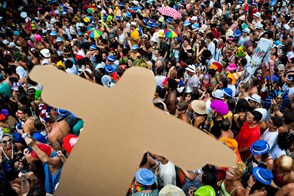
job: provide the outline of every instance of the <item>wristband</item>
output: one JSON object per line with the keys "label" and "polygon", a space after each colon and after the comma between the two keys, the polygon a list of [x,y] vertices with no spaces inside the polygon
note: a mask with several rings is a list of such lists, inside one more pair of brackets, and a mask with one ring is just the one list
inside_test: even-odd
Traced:
{"label": "wristband", "polygon": [[250,188],[251,190],[252,187],[248,185],[246,188]]}

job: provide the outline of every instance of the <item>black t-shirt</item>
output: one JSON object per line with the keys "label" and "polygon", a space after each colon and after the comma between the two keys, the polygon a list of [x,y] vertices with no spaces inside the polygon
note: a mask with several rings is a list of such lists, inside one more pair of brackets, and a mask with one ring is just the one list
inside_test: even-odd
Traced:
{"label": "black t-shirt", "polygon": [[116,39],[114,42],[110,42],[110,48],[113,49],[117,49],[119,44],[119,43]]}
{"label": "black t-shirt", "polygon": [[164,52],[163,57],[167,51],[168,54],[169,50],[169,46],[165,41],[161,43],[160,44],[160,49]]}

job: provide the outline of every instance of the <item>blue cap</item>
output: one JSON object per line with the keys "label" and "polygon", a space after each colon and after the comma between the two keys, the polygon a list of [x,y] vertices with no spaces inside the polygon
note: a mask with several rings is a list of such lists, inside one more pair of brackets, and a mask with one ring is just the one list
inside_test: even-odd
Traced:
{"label": "blue cap", "polygon": [[199,29],[199,25],[196,23],[195,22],[192,26],[192,29]]}
{"label": "blue cap", "polygon": [[274,45],[279,46],[279,45],[283,45],[283,43],[281,41],[277,40],[274,42]]}
{"label": "blue cap", "polygon": [[152,25],[152,27],[157,28],[159,27],[157,23],[155,21]]}
{"label": "blue cap", "polygon": [[120,21],[121,20],[121,16],[116,16],[116,20]]}
{"label": "blue cap", "polygon": [[152,28],[152,24],[151,24],[148,22],[146,26],[146,28]]}
{"label": "blue cap", "polygon": [[137,171],[135,175],[136,180],[141,184],[147,186],[149,186],[155,183],[156,181],[156,177],[152,171],[148,169],[144,168],[137,170]]}
{"label": "blue cap", "polygon": [[57,36],[58,35],[56,31],[54,31],[54,30],[50,32],[50,36]]}
{"label": "blue cap", "polygon": [[60,11],[58,10],[53,11],[56,12],[54,13],[60,16]]}
{"label": "blue cap", "polygon": [[243,34],[242,33],[240,29],[238,29],[234,32],[233,36],[234,34],[234,37],[239,37]]}
{"label": "blue cap", "polygon": [[62,42],[64,40],[60,37],[57,37],[56,42]]}
{"label": "blue cap", "polygon": [[181,37],[179,36],[176,38],[177,42],[181,43],[182,41]]}
{"label": "blue cap", "polygon": [[93,43],[90,47],[90,49],[97,50],[99,48],[94,44]]}
{"label": "blue cap", "polygon": [[120,2],[119,5],[120,7],[124,7],[124,3]]}
{"label": "blue cap", "polygon": [[105,66],[105,70],[107,73],[111,73],[114,72],[114,68],[110,65],[106,65],[108,66]]}
{"label": "blue cap", "polygon": [[111,62],[114,62],[115,61],[115,57],[112,55],[111,55],[107,57],[107,60]]}
{"label": "blue cap", "polygon": [[126,17],[131,18],[132,16],[133,15],[129,12],[127,12],[126,15]]}
{"label": "blue cap", "polygon": [[250,148],[251,153],[254,155],[262,155],[266,153],[270,150],[270,146],[266,141],[260,140],[258,140],[252,144]]}
{"label": "blue cap", "polygon": [[66,110],[57,108],[56,111],[59,116],[63,117],[67,117],[69,114],[70,113]]}
{"label": "blue cap", "polygon": [[136,50],[140,48],[139,47],[137,44],[135,44],[132,46],[132,50]]}
{"label": "blue cap", "polygon": [[270,185],[272,181],[273,177],[273,175],[271,171],[270,170],[259,167],[255,167],[254,169],[253,167],[253,174],[255,179],[259,182],[266,185]]}
{"label": "blue cap", "polygon": [[16,35],[20,35],[20,32],[18,31],[14,31],[13,34]]}
{"label": "blue cap", "polygon": [[225,95],[231,98],[233,97],[233,92],[231,88],[224,88],[223,91]]}
{"label": "blue cap", "polygon": [[170,17],[167,19],[168,23],[172,23],[173,18]]}
{"label": "blue cap", "polygon": [[184,25],[185,26],[189,26],[191,24],[189,20],[187,20],[189,19],[185,20]]}

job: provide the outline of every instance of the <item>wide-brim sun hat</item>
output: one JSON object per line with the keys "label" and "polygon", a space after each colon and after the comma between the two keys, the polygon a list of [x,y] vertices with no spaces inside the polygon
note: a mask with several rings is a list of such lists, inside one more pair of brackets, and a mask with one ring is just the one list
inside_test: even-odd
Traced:
{"label": "wide-brim sun hat", "polygon": [[200,100],[194,100],[191,102],[191,106],[194,112],[198,114],[203,115],[207,113],[206,104],[204,101]]}
{"label": "wide-brim sun hat", "polygon": [[270,170],[259,167],[255,167],[254,169],[253,167],[253,174],[255,179],[259,182],[265,185],[270,185],[272,181],[273,177],[273,175],[271,171]]}
{"label": "wide-brim sun hat", "polygon": [[148,186],[149,186],[155,183],[156,181],[156,177],[152,171],[148,169],[144,168],[137,170],[136,174],[135,172],[135,177],[138,182],[143,185]]}
{"label": "wide-brim sun hat", "polygon": [[266,141],[260,140],[258,140],[252,144],[250,148],[251,153],[254,155],[262,155],[268,152],[269,152],[270,148],[270,146]]}

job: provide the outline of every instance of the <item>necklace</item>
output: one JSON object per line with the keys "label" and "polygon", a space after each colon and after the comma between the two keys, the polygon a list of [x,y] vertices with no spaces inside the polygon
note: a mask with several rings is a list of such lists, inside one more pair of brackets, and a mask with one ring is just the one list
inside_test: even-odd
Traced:
{"label": "necklace", "polygon": [[3,149],[2,148],[2,152],[8,161],[9,160],[13,159],[11,160],[13,160],[14,156],[14,149],[12,145],[12,153],[11,159],[8,157],[6,153],[5,153]]}

